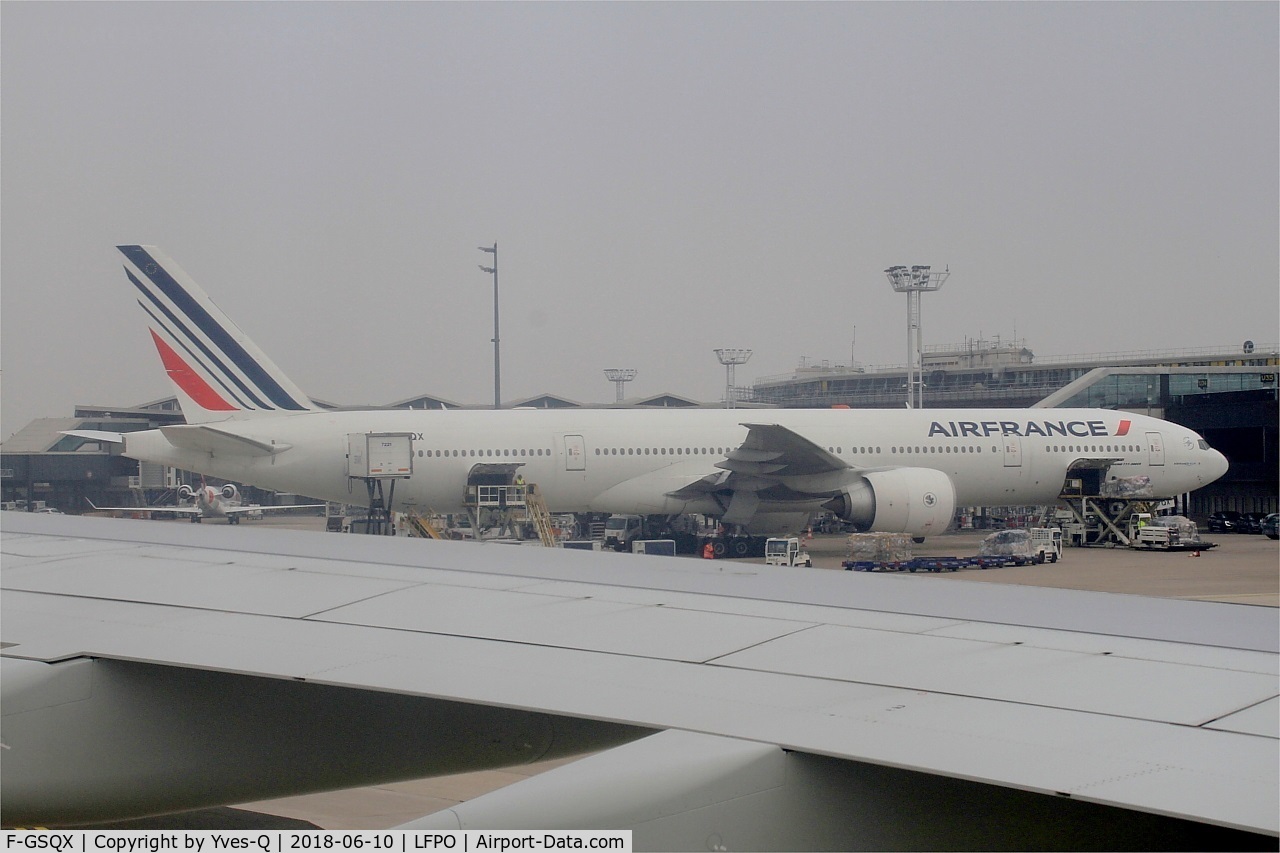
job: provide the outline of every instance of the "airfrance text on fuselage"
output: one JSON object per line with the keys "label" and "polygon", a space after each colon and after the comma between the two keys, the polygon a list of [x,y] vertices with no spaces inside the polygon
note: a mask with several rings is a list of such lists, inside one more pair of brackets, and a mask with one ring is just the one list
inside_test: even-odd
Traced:
{"label": "airfrance text on fuselage", "polygon": [[994,435],[1033,436],[1050,437],[1056,435],[1067,437],[1119,437],[1128,434],[1131,420],[1121,420],[1115,433],[1108,432],[1105,422],[1100,420],[1078,421],[986,421],[978,422],[966,421],[932,422],[929,429],[928,438],[939,436],[952,438],[973,437],[988,437]]}

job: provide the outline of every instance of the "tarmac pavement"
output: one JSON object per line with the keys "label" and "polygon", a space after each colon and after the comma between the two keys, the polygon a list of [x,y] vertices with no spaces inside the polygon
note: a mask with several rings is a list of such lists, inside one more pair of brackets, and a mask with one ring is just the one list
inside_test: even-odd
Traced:
{"label": "tarmac pavement", "polygon": [[[1258,534],[1225,534],[1204,538],[1217,547],[1201,551],[1152,551],[1115,547],[1065,548],[1062,559],[1057,563],[983,570],[971,569],[939,573],[918,572],[912,576],[931,581],[939,580],[1020,584],[1151,596],[1220,601],[1280,607],[1280,542]],[[976,554],[986,533],[974,531],[943,534],[914,547],[914,556],[968,556]],[[808,548],[816,568],[840,568],[847,555],[847,536],[815,536]]]}

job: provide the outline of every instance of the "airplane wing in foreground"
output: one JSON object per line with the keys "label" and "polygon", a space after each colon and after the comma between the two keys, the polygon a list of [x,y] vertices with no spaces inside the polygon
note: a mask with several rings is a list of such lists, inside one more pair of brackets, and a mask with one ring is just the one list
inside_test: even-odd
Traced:
{"label": "airplane wing in foreground", "polygon": [[1274,846],[1280,827],[1277,612],[1275,608],[692,560],[282,531],[211,531],[123,521],[3,515],[3,822],[89,821],[517,763],[588,748],[606,751],[428,819],[421,826],[632,828],[637,848],[755,848],[1151,846]]}

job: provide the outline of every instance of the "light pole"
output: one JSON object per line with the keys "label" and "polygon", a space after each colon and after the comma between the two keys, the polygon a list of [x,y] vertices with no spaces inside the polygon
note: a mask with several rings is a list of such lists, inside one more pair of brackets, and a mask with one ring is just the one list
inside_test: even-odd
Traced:
{"label": "light pole", "polygon": [[500,381],[500,350],[499,317],[498,264],[498,245],[495,241],[492,247],[478,247],[480,251],[493,255],[493,263],[492,267],[480,265],[480,270],[493,275],[494,301],[494,333],[492,341],[494,345],[494,410],[501,408]]}
{"label": "light pole", "polygon": [[949,275],[949,268],[943,272],[932,272],[929,265],[916,265],[909,268],[899,265],[884,270],[894,291],[907,294],[907,341],[908,351],[906,408],[923,408],[923,365],[920,297],[922,293],[938,291]]}
{"label": "light pole", "polygon": [[616,389],[616,402],[621,403],[624,399],[624,389],[625,383],[633,380],[637,374],[636,369],[603,369],[608,380],[615,383]]}
{"label": "light pole", "polygon": [[735,376],[735,366],[747,362],[753,353],[753,349],[727,348],[719,348],[714,350],[721,364],[726,366],[727,375],[726,380],[726,408],[736,408],[734,398]]}

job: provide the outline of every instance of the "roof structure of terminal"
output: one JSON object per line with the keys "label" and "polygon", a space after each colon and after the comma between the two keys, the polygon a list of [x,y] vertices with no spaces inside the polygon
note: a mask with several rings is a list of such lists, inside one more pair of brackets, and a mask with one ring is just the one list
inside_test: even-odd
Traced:
{"label": "roof structure of terminal", "polygon": [[[1243,377],[1232,390],[1275,388],[1275,371],[1280,364],[1280,345],[1251,343],[1193,349],[1110,352],[1037,358],[1022,340],[1011,342],[973,340],[960,344],[927,347],[924,352],[925,404],[927,408],[1062,406],[1063,402],[1042,402],[1098,369],[1165,372],[1171,375],[1234,375]],[[750,400],[782,407],[825,407],[839,404],[861,408],[897,407],[905,404],[906,365],[845,365],[806,362],[790,374],[757,378]],[[1191,380],[1199,390],[1217,390],[1226,380]]]}

